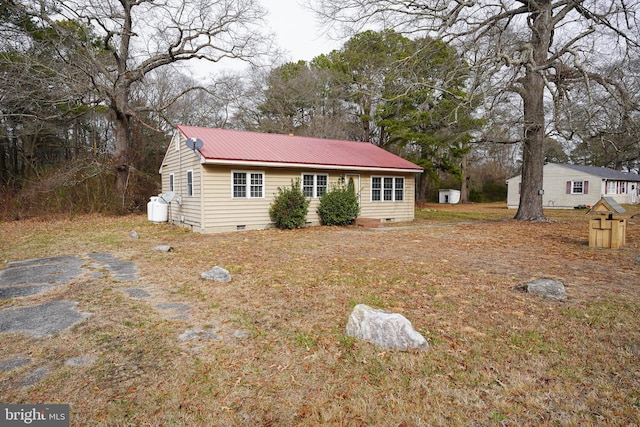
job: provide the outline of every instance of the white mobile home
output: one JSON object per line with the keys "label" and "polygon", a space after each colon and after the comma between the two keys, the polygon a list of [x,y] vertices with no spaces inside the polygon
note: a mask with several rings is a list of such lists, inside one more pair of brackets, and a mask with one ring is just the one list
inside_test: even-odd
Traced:
{"label": "white mobile home", "polygon": [[307,217],[308,225],[318,225],[320,220],[316,212],[320,196],[337,183],[346,183],[356,191],[360,204],[360,218],[376,218],[383,222],[411,221],[414,217],[415,191],[415,174],[422,172],[422,168],[410,162],[369,143],[293,136],[187,126],[178,126],[167,151],[160,170],[163,192],[174,191],[175,197],[171,203],[170,221],[203,233],[264,229],[273,227],[268,211],[279,187],[289,187],[293,180],[299,179],[303,190],[311,202]]}

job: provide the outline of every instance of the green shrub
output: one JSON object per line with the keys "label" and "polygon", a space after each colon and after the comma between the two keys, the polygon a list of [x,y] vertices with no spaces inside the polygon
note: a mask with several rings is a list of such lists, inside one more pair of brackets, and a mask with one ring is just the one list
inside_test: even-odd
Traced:
{"label": "green shrub", "polygon": [[328,192],[321,196],[319,205],[317,211],[323,225],[346,225],[351,223],[358,216],[360,209],[357,196],[352,188],[342,185],[334,185]]}
{"label": "green shrub", "polygon": [[269,213],[277,228],[284,229],[302,228],[306,223],[307,212],[310,201],[305,196],[301,188],[300,179],[293,181],[292,179],[291,187],[283,188],[278,187],[278,193],[270,207]]}

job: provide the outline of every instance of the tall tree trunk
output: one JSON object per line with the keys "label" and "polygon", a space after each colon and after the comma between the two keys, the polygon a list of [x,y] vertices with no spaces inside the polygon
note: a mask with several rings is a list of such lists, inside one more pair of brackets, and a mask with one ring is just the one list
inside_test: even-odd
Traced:
{"label": "tall tree trunk", "polygon": [[129,91],[128,82],[124,81],[117,84],[115,89],[116,93],[115,99],[112,103],[112,107],[115,112],[115,150],[113,159],[113,163],[115,168],[115,189],[122,202],[122,207],[124,207],[126,198],[125,199],[129,175],[130,164],[129,159],[129,150],[131,146],[132,134],[130,117],[128,113],[128,107]]}
{"label": "tall tree trunk", "polygon": [[462,158],[461,165],[461,182],[460,199],[460,203],[469,203],[469,182],[470,178],[468,175],[468,153],[465,153]]}
{"label": "tall tree trunk", "polygon": [[[9,134],[9,140],[10,144],[9,148],[10,152],[10,174],[13,174],[14,180],[13,187],[17,189],[21,188],[24,181],[20,164],[19,157],[20,148],[19,135],[18,137],[12,129]],[[15,129],[16,123],[11,123],[12,128]]]}
{"label": "tall tree trunk", "polygon": [[121,197],[124,205],[124,203],[129,172],[128,149],[131,132],[130,131],[128,119],[126,117],[122,118],[118,117],[115,125],[116,149],[114,154],[115,176],[116,183],[115,187],[117,194]]}
{"label": "tall tree trunk", "polygon": [[8,138],[5,140],[0,140],[0,188],[8,183],[8,176],[6,164],[6,159],[7,155],[5,145],[8,146]]}
{"label": "tall tree trunk", "polygon": [[363,107],[363,111],[361,117],[363,129],[363,142],[371,142],[371,129],[370,124],[371,118],[370,113],[371,115],[371,105],[367,102]]}
{"label": "tall tree trunk", "polygon": [[534,64],[527,66],[526,74],[520,81],[522,86],[519,91],[523,100],[524,118],[522,186],[521,190],[519,208],[514,219],[532,221],[546,221],[543,210],[543,179],[545,122],[544,111],[544,92],[545,88],[543,76],[538,68],[546,63],[553,30],[551,2],[547,0],[537,2],[537,8],[529,18],[529,24],[532,33],[531,42]]}
{"label": "tall tree trunk", "polygon": [[131,38],[133,34],[132,27],[132,8],[136,3],[129,0],[119,0],[124,10],[124,15],[122,36],[115,56],[118,70],[117,77],[113,89],[113,96],[111,100],[111,107],[115,114],[115,136],[116,142],[113,160],[116,174],[115,185],[117,194],[122,200],[122,208],[125,208],[126,191],[128,183],[130,166],[129,152],[132,142],[131,114],[129,109],[130,89],[132,82],[132,74],[128,67],[129,51]]}
{"label": "tall tree trunk", "polygon": [[420,174],[419,175],[419,202],[421,203],[425,203],[427,198],[428,177],[424,172]]}

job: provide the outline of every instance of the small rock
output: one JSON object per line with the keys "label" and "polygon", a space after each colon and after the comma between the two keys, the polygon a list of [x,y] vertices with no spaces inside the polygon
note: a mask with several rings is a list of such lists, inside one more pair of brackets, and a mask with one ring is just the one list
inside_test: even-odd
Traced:
{"label": "small rock", "polygon": [[12,359],[10,359],[0,362],[0,371],[5,372],[15,369],[28,364],[31,362],[31,359],[24,357],[19,357]]}
{"label": "small rock", "polygon": [[178,339],[181,341],[204,340],[221,340],[220,336],[216,334],[214,329],[186,329],[183,333],[179,335]]}
{"label": "small rock", "polygon": [[169,302],[167,303],[161,303],[157,305],[156,306],[157,309],[162,310],[172,310],[180,312],[187,312],[193,309],[192,308],[192,307],[186,304],[180,303],[173,303]]}
{"label": "small rock", "polygon": [[86,356],[80,356],[71,358],[66,360],[65,363],[66,366],[75,367],[83,367],[92,365],[96,360],[97,358],[94,356],[88,355],[84,355]]}
{"label": "small rock", "polygon": [[45,367],[42,367],[37,369],[23,378],[22,382],[22,386],[25,387],[33,386],[45,378],[49,375],[49,369]]}
{"label": "small rock", "polygon": [[159,246],[155,246],[152,250],[154,251],[165,252],[169,252],[173,250],[174,249],[172,246],[166,245],[157,245]]}
{"label": "small rock", "polygon": [[523,287],[527,293],[534,294],[545,297],[558,300],[565,300],[567,296],[564,285],[562,282],[550,279],[538,279],[527,283]]}
{"label": "small rock", "polygon": [[136,231],[132,231],[129,233],[129,237],[135,239],[139,239],[139,236],[137,232]]}
{"label": "small rock", "polygon": [[219,266],[215,266],[210,270],[206,272],[201,273],[201,277],[202,279],[218,281],[219,282],[227,282],[231,281],[231,276],[229,272],[225,269]]}
{"label": "small rock", "polygon": [[360,304],[355,307],[349,318],[346,328],[346,335],[350,336],[368,341],[377,346],[405,351],[412,349],[428,349],[429,345],[426,339],[412,327],[411,322],[401,315],[396,313],[388,313],[384,311],[374,309],[364,304]]}
{"label": "small rock", "polygon": [[239,329],[233,332],[233,336],[238,339],[245,339],[249,338],[250,335],[248,331]]}
{"label": "small rock", "polygon": [[129,297],[134,298],[147,298],[151,296],[150,293],[145,290],[145,288],[141,287],[136,287],[132,288],[124,288],[123,291],[128,294]]}

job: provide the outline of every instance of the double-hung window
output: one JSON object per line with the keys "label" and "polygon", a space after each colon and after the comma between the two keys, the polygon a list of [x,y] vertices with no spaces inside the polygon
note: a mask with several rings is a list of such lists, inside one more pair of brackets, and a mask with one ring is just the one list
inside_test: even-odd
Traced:
{"label": "double-hung window", "polygon": [[404,178],[400,178],[396,177],[395,180],[395,195],[394,200],[397,201],[403,201],[404,199]]}
{"label": "double-hung window", "polygon": [[302,187],[305,197],[312,198],[319,198],[327,192],[328,184],[328,175],[321,174],[317,175],[311,174],[303,174],[302,181]]}
{"label": "double-hung window", "polygon": [[371,194],[372,201],[404,201],[404,178],[400,177],[376,177],[372,177]]}
{"label": "double-hung window", "polygon": [[194,194],[193,172],[193,170],[188,170],[186,175],[187,183],[187,196],[192,197]]}
{"label": "double-hung window", "polygon": [[260,172],[238,172],[234,171],[232,174],[232,198],[264,198],[264,173]]}
{"label": "double-hung window", "polygon": [[581,181],[566,181],[566,194],[580,195],[585,194],[583,195],[589,194],[589,181],[585,181],[579,180]]}
{"label": "double-hung window", "polygon": [[584,192],[584,182],[582,181],[573,181],[572,184],[572,194],[583,194]]}

